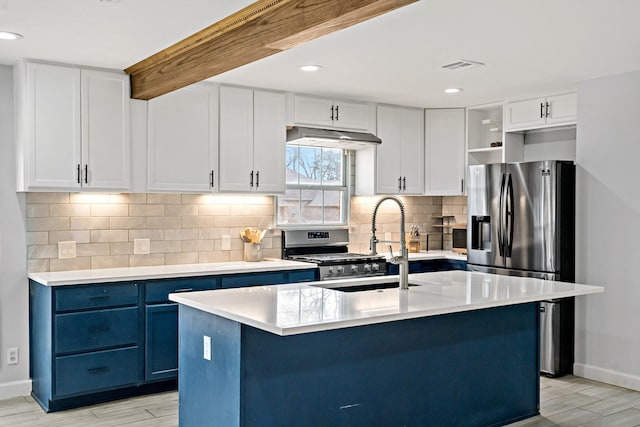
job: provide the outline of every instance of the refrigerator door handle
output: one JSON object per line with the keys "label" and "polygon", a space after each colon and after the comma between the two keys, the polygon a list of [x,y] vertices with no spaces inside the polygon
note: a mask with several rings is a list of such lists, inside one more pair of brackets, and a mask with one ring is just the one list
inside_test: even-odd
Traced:
{"label": "refrigerator door handle", "polygon": [[498,242],[499,254],[502,258],[504,255],[504,251],[505,247],[504,243],[505,223],[504,225],[505,217],[505,185],[506,175],[503,173],[501,176],[500,192],[499,201],[499,213],[498,228],[497,232],[498,236]]}
{"label": "refrigerator door handle", "polygon": [[506,224],[505,231],[506,238],[505,247],[505,257],[511,257],[513,246],[514,224],[514,199],[513,184],[511,174],[508,174],[507,183],[507,187],[505,199],[505,220]]}

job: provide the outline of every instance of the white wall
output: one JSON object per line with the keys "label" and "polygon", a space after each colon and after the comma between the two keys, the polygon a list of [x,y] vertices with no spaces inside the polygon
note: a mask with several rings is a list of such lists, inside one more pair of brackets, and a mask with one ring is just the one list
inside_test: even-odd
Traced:
{"label": "white wall", "polygon": [[576,247],[576,282],[605,286],[605,294],[577,298],[575,373],[581,376],[640,390],[640,256],[640,71],[581,82],[578,86],[577,164]]}
{"label": "white wall", "polygon": [[[14,140],[13,133],[13,86],[12,67],[0,66],[0,399],[20,395],[30,394],[31,386],[28,369],[28,286],[26,276],[25,195],[16,193]],[[12,347],[19,347],[19,365],[7,365],[7,350]]]}

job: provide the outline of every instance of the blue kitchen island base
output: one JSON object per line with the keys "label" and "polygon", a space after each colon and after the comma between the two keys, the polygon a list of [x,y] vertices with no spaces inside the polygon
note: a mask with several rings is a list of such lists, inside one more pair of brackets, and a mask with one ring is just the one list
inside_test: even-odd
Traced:
{"label": "blue kitchen island base", "polygon": [[[539,410],[538,302],[521,304],[309,333],[281,336],[183,305],[179,306],[179,415],[181,427],[200,426],[279,426],[481,426],[500,425],[537,415]],[[203,357],[204,336],[211,338],[211,361]]]}

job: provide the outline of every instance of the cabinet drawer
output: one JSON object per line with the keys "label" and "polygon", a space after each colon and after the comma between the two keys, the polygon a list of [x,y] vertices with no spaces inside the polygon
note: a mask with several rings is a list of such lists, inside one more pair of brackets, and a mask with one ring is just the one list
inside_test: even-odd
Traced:
{"label": "cabinet drawer", "polygon": [[313,281],[317,280],[316,269],[309,269],[311,270],[290,271],[288,274],[288,283],[306,282]]}
{"label": "cabinet drawer", "polygon": [[168,296],[170,293],[196,291],[218,289],[218,278],[212,277],[202,277],[204,278],[172,279],[147,282],[145,286],[145,302],[150,303],[163,303],[168,301]]}
{"label": "cabinet drawer", "polygon": [[134,385],[138,383],[139,379],[138,347],[131,348],[103,351],[78,355],[59,357],[55,358],[55,397],[93,392],[103,391],[107,389],[129,385]]}
{"label": "cabinet drawer", "polygon": [[70,286],[55,290],[55,306],[57,312],[61,312],[88,309],[97,308],[102,308],[137,304],[138,300],[138,285],[135,283],[120,283],[118,284],[99,284],[87,286]]}
{"label": "cabinet drawer", "polygon": [[76,313],[60,314],[56,315],[55,328],[55,348],[56,354],[93,350],[118,346],[137,344],[138,340],[138,307],[129,307]]}
{"label": "cabinet drawer", "polygon": [[230,288],[250,286],[257,286],[288,283],[284,272],[270,272],[268,273],[240,274],[225,276],[221,278],[221,288]]}

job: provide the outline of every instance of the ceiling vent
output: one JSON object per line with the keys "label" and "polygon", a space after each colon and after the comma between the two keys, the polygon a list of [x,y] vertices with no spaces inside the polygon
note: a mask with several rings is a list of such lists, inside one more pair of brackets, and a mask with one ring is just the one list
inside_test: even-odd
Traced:
{"label": "ceiling vent", "polygon": [[465,70],[474,68],[486,65],[480,62],[461,59],[452,63],[441,66],[443,68],[451,70]]}

